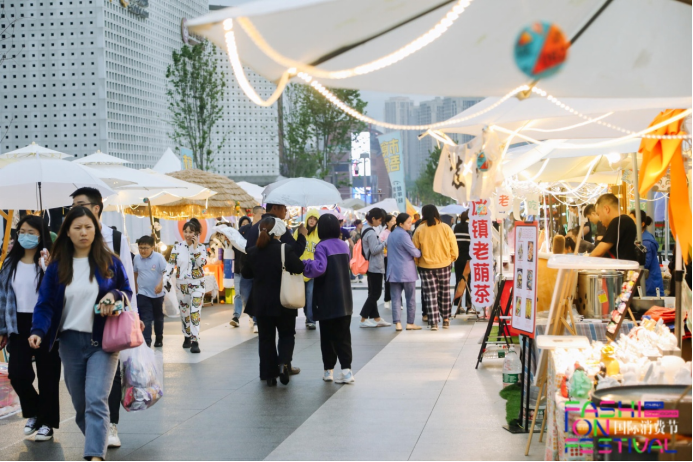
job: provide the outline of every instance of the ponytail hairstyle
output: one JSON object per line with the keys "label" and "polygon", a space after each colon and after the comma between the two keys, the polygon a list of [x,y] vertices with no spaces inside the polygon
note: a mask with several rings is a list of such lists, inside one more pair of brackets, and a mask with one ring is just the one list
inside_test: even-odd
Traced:
{"label": "ponytail hairstyle", "polygon": [[202,231],[202,227],[198,219],[197,219],[193,217],[183,225],[183,230],[189,229],[194,233],[199,235]]}
{"label": "ponytail hairstyle", "polygon": [[378,220],[378,219],[382,220],[386,218],[386,214],[382,209],[378,208],[373,208],[375,209],[372,209],[367,213],[365,217],[369,224],[372,224],[373,220]]}
{"label": "ponytail hairstyle", "polygon": [[[651,217],[647,216],[646,212],[641,210],[640,212],[641,220],[641,227],[648,228],[652,223],[653,222]],[[634,209],[630,211],[630,214],[636,217],[635,209]]]}
{"label": "ponytail hairstyle", "polygon": [[410,217],[410,215],[406,213],[401,213],[396,216],[396,223],[395,227],[403,225]]}
{"label": "ponytail hairstyle", "polygon": [[259,223],[259,234],[256,245],[260,249],[265,248],[271,242],[272,238],[269,233],[275,226],[275,217],[267,217],[262,219]]}

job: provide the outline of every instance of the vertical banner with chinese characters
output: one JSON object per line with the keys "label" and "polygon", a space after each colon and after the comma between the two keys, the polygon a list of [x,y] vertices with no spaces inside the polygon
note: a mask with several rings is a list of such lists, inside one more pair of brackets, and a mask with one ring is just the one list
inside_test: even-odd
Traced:
{"label": "vertical banner with chinese characters", "polygon": [[538,193],[531,193],[527,195],[525,201],[525,205],[526,215],[535,217],[539,216],[540,199]]}
{"label": "vertical banner with chinese characters", "polygon": [[515,228],[515,263],[512,324],[513,328],[522,332],[532,338],[534,337],[536,312],[537,275],[538,244],[538,222],[533,223],[517,222]]}
{"label": "vertical banner with chinese characters", "polygon": [[512,193],[508,190],[504,188],[498,188],[496,191],[496,204],[495,210],[496,214],[495,219],[500,220],[507,218],[512,209],[513,205],[513,197]]}
{"label": "vertical banner with chinese characters", "polygon": [[378,138],[381,148],[383,158],[391,183],[393,193],[393,197],[396,201],[400,212],[406,212],[406,193],[405,180],[403,166],[401,134],[399,130],[379,136]]}
{"label": "vertical banner with chinese characters", "polygon": [[472,296],[472,303],[476,309],[491,307],[494,301],[494,261],[492,241],[492,230],[491,211],[487,200],[471,202],[469,222],[470,240],[470,269]]}

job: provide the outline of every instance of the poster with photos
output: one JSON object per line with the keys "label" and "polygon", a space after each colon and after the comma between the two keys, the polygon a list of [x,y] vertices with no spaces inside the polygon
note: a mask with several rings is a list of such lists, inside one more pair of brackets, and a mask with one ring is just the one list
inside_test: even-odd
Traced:
{"label": "poster with photos", "polygon": [[514,293],[515,306],[512,312],[512,327],[533,338],[535,327],[537,291],[536,276],[537,276],[538,226],[537,222],[531,223],[517,222],[515,228]]}

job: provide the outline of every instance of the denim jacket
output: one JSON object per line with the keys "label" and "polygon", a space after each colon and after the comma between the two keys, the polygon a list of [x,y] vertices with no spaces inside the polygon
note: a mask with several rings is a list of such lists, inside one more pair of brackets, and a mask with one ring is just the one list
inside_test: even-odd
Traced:
{"label": "denim jacket", "polygon": [[[58,262],[53,262],[48,267],[40,286],[38,301],[34,310],[31,334],[40,336],[43,341],[47,335],[50,340],[49,348],[52,348],[53,344],[58,337],[60,324],[64,307],[66,285],[59,283],[58,274]],[[121,260],[114,256],[109,269],[114,276],[110,278],[104,278],[99,271],[95,271],[95,276],[99,289],[97,297],[94,301],[94,305],[108,293],[112,293],[116,301],[122,299],[121,292],[126,295],[128,299],[132,298],[132,290]],[[95,316],[92,331],[92,344],[101,345],[106,318],[101,316]]]}

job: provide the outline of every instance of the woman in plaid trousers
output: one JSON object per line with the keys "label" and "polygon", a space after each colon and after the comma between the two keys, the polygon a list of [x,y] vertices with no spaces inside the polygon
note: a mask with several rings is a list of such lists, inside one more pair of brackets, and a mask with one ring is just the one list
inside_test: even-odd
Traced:
{"label": "woman in plaid trousers", "polygon": [[451,227],[441,222],[437,208],[433,205],[425,205],[422,210],[422,224],[416,228],[413,240],[415,247],[421,251],[422,256],[416,262],[420,270],[422,281],[422,290],[429,327],[432,331],[437,329],[442,316],[443,328],[449,328],[449,320],[452,309],[450,290],[451,264],[458,258],[458,248],[455,236]]}

